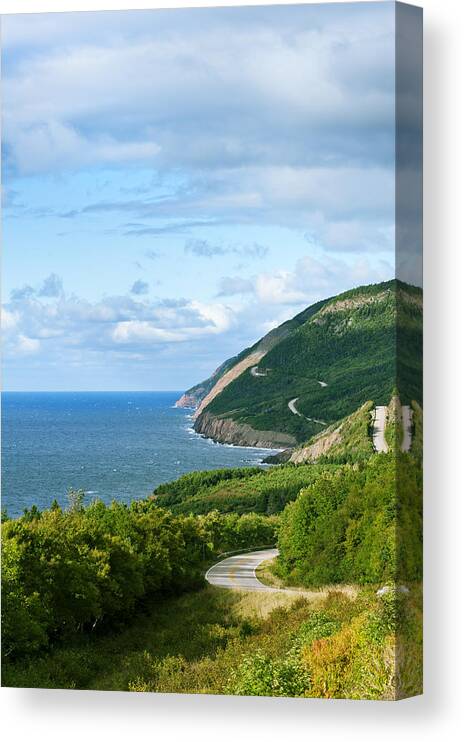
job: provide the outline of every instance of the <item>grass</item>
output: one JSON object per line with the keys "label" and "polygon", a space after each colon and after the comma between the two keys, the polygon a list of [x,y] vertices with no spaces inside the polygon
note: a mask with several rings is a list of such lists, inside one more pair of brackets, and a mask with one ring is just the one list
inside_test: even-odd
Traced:
{"label": "grass", "polygon": [[[312,697],[394,698],[396,679],[394,636],[388,613],[372,587],[352,591],[351,595],[328,589],[302,595],[293,593],[230,591],[209,586],[197,592],[166,600],[161,604],[152,606],[134,620],[131,626],[107,636],[75,637],[74,641],[33,659],[20,661],[3,667],[3,684],[9,686],[222,694],[231,693],[251,695],[292,695]],[[417,657],[419,651],[420,599],[414,594],[408,616],[402,653],[408,660],[400,686],[408,696],[420,686]]]}
{"label": "grass", "polygon": [[280,588],[285,587],[284,581],[279,577],[275,574],[272,568],[275,561],[275,559],[263,561],[256,569],[255,572],[256,576],[262,583],[271,587]]}
{"label": "grass", "polygon": [[335,591],[346,596],[350,599],[355,600],[360,589],[355,585],[333,585],[326,587],[317,587],[313,589],[309,589],[302,586],[289,586],[276,571],[276,558],[262,562],[256,569],[255,572],[258,579],[265,585],[284,591],[282,594],[291,595],[292,592],[311,600],[321,600],[327,598],[330,592]]}

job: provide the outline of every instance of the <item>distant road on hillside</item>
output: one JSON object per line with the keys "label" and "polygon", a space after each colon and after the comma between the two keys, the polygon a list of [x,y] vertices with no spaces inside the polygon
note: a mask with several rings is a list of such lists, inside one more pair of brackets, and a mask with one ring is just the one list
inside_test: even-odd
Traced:
{"label": "distant road on hillside", "polygon": [[387,406],[377,406],[375,409],[373,425],[373,444],[376,451],[387,453],[388,451],[388,446],[385,437],[385,431],[387,416]]}
{"label": "distant road on hillside", "polygon": [[[302,414],[296,407],[296,403],[298,400],[298,396],[288,402],[288,407],[293,414],[298,416],[303,417],[307,420],[321,425],[326,425],[325,421],[314,418],[307,417]],[[321,384],[323,382],[317,382]]]}
{"label": "distant road on hillside", "polygon": [[267,376],[267,372],[262,372],[258,370],[258,365],[256,365],[252,367],[250,371],[251,375],[255,377],[265,377]]}
{"label": "distant road on hillside", "polygon": [[404,453],[410,450],[412,442],[412,411],[410,405],[402,406],[402,413],[403,435],[401,449]]}

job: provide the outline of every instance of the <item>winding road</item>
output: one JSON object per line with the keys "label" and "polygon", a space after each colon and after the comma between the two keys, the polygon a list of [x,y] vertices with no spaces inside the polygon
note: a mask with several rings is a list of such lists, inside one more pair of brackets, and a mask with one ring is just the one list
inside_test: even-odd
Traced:
{"label": "winding road", "polygon": [[291,412],[296,415],[301,416],[302,416],[302,413],[298,411],[295,405],[298,399],[298,397],[293,399],[288,402],[288,406]]}
{"label": "winding road", "polygon": [[260,591],[283,592],[284,590],[268,586],[260,582],[256,576],[256,568],[263,562],[274,558],[279,554],[278,549],[274,548],[236,555],[227,558],[212,566],[206,573],[205,578],[209,583],[213,585],[230,589],[238,589],[256,591]]}
{"label": "winding road", "polygon": [[[288,407],[293,414],[298,416],[303,417],[307,420],[321,425],[326,425],[325,421],[317,419],[304,416],[296,407],[296,403],[299,398],[294,398],[288,402]],[[320,383],[322,382],[317,382]]]}
{"label": "winding road", "polygon": [[373,444],[376,452],[380,452],[387,453],[389,449],[385,437],[385,431],[387,416],[387,412],[388,408],[385,406],[376,406],[374,411],[373,428]]}

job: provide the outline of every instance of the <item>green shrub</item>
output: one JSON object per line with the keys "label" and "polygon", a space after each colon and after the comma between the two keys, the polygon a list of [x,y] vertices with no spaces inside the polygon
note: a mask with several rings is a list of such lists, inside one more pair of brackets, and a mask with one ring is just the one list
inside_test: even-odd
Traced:
{"label": "green shrub", "polygon": [[2,524],[2,632],[4,657],[13,657],[34,652],[61,638],[80,632],[89,632],[102,625],[126,620],[145,599],[201,586],[206,563],[223,551],[273,544],[276,540],[277,519],[255,514],[223,516],[216,512],[200,517],[175,515],[146,501],[136,502],[129,506],[116,503],[106,506],[100,501],[83,508],[80,498],[74,497],[70,511],[65,512],[56,507],[41,514],[37,509],[16,520],[8,520]]}
{"label": "green shrub", "polygon": [[399,459],[395,454],[372,457],[367,464],[341,467],[334,471],[326,471],[309,487],[302,490],[296,501],[288,505],[282,515],[278,542],[280,554],[276,569],[278,574],[292,583],[306,586],[343,583],[379,583],[397,579],[412,580],[420,579],[422,568],[422,502],[419,466],[409,455]]}
{"label": "green shrub", "polygon": [[265,655],[261,650],[250,656],[244,656],[240,669],[233,672],[230,681],[228,692],[236,695],[257,696],[303,696],[309,686],[309,676],[302,668],[297,657],[286,657],[281,660],[272,659]]}

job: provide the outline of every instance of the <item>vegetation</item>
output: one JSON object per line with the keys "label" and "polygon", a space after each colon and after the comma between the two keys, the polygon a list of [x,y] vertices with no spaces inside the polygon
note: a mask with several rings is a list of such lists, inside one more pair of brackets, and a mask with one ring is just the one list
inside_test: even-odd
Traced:
{"label": "vegetation", "polygon": [[159,485],[154,491],[154,495],[158,506],[166,505],[171,508],[178,504],[198,495],[198,493],[214,488],[218,484],[223,484],[231,480],[238,481],[242,481],[250,477],[257,478],[265,474],[264,470],[257,467],[243,467],[241,468],[235,468],[221,469],[206,471],[195,471],[181,476],[177,480]]}
{"label": "vegetation", "polygon": [[251,511],[264,514],[274,514],[282,511],[287,503],[295,499],[302,488],[314,482],[327,467],[283,465],[266,470],[260,469],[234,469],[195,473],[185,475],[175,482],[162,485],[155,490],[155,501],[158,506],[170,508],[174,513],[205,513],[213,509],[223,512],[247,513]]}
{"label": "vegetation", "polygon": [[149,501],[133,503],[130,507],[115,503],[108,507],[98,501],[84,509],[80,496],[73,495],[72,508],[64,513],[58,506],[41,513],[35,508],[19,519],[5,522],[2,526],[2,647],[5,658],[37,651],[61,639],[68,639],[77,632],[91,633],[97,627],[104,629],[126,620],[148,599],[202,586],[205,564],[220,552],[276,543],[276,518],[265,518],[256,514],[222,516],[214,512],[200,518],[173,515],[168,511],[157,508]]}
{"label": "vegetation", "polygon": [[[26,685],[213,692],[248,694],[390,697],[395,691],[393,658],[396,632],[400,636],[400,627],[382,613],[390,598],[375,598],[375,586],[406,581],[412,590],[421,573],[421,470],[410,455],[374,455],[364,464],[283,466],[263,472],[227,476],[214,472],[184,476],[174,487],[176,507],[185,507],[209,495],[198,495],[197,486],[216,492],[235,486],[250,487],[248,495],[257,503],[255,488],[269,480],[277,494],[280,481],[282,502],[301,474],[304,483],[296,500],[287,504],[281,516],[211,512],[201,515],[175,514],[156,505],[161,497],[127,505],[94,503],[83,508],[81,493],[73,493],[68,512],[56,506],[42,513],[33,508],[21,518],[3,523],[3,625],[4,683],[11,685]],[[278,535],[280,556],[270,578],[284,584],[323,587],[320,597],[297,601],[297,593],[253,595],[253,615],[237,613],[238,594],[208,588],[184,598],[178,593],[203,587],[204,568],[220,552],[274,544]],[[402,682],[407,695],[420,682],[408,656],[417,652],[420,608],[417,597],[409,627],[403,638],[401,655],[409,664]],[[368,585],[355,601],[345,595],[330,602],[325,585],[342,583]],[[275,599],[285,604],[266,617],[266,602]],[[114,667],[114,658],[124,644],[123,663]],[[155,625],[149,630],[145,615],[154,616]],[[190,606],[194,613],[182,617],[182,606]],[[392,588],[394,608],[402,597]],[[134,626],[123,629],[129,617]]]}
{"label": "vegetation", "polygon": [[422,573],[422,516],[421,471],[409,455],[403,454],[401,464],[394,454],[373,456],[365,465],[347,466],[323,474],[310,487],[303,489],[295,502],[288,505],[283,513],[278,542],[280,553],[276,569],[278,575],[290,583],[308,586],[353,582],[361,584],[395,581],[401,569],[401,579],[408,581],[418,581]]}
{"label": "vegetation", "polygon": [[[396,281],[358,288],[310,308],[296,318],[294,324],[272,345],[261,362],[264,375],[255,378],[246,370],[208,404],[207,411],[218,417],[227,417],[250,425],[256,430],[275,430],[292,434],[301,442],[320,432],[321,426],[315,419],[330,424],[352,413],[369,399],[377,405],[388,405],[394,387],[398,387],[404,405],[414,399],[421,403],[422,323],[421,290]],[[297,396],[300,415],[294,415],[288,408],[288,401]],[[397,354],[398,338],[401,338],[401,354]],[[320,380],[328,386],[321,387]]]}
{"label": "vegetation", "polygon": [[413,428],[411,450],[412,454],[417,461],[422,461],[423,453],[423,414],[421,406],[414,400],[412,402],[412,408],[413,420],[412,418]]}
{"label": "vegetation", "polygon": [[[333,424],[301,446],[301,452],[307,461],[317,460],[318,464],[329,463],[353,463],[367,460],[373,455],[374,451],[372,439],[372,418],[374,406],[372,401],[368,401],[352,414],[344,419]],[[299,458],[300,448],[293,451],[292,460]]]}
{"label": "vegetation", "polygon": [[273,347],[305,322],[327,303],[328,299],[316,303],[276,328],[273,329],[252,346],[243,350],[239,354],[228,359],[216,369],[210,377],[202,382],[193,386],[186,391],[185,395],[194,399],[199,403],[211,390],[220,377],[242,360],[252,353],[259,351],[263,352],[267,352]]}
{"label": "vegetation", "polygon": [[[248,468],[193,472],[157,488],[149,499],[128,505],[95,501],[85,508],[82,492],[71,492],[68,511],[55,504],[43,513],[34,506],[15,521],[2,516],[2,584],[3,684],[21,686],[312,697],[385,699],[412,695],[421,691],[422,455],[422,418],[419,368],[421,357],[421,291],[395,281],[350,291],[306,310],[221,367],[205,387],[253,349],[266,350],[264,377],[245,372],[212,401],[207,410],[248,422],[255,428],[286,430],[295,434],[310,453],[305,463],[289,463],[265,469]],[[276,587],[293,586],[302,590],[266,592],[229,591],[205,585],[204,572],[219,554],[277,544],[280,552],[276,561],[260,565],[259,578]],[[389,404],[387,437],[392,453],[375,455],[372,444],[371,414],[374,404]],[[410,453],[400,453],[400,404],[412,404],[414,428]],[[326,420],[326,429],[288,411],[287,400],[298,396],[298,408],[305,416]],[[396,354],[398,336],[405,346]]]}
{"label": "vegetation", "polygon": [[[310,600],[286,593],[241,593],[210,587],[199,591],[171,598],[146,608],[127,628],[113,633],[75,636],[72,641],[45,654],[8,663],[4,668],[3,684],[10,686],[197,693],[348,698],[390,699],[421,692],[421,652],[420,591],[416,588],[398,600],[391,593],[378,598],[372,588],[364,588],[351,598],[338,591],[321,592],[320,596]],[[398,687],[396,675],[399,641],[408,665]]]}
{"label": "vegetation", "polygon": [[389,451],[400,451],[403,440],[403,427],[401,403],[400,399],[397,393],[394,393],[387,409],[387,418],[385,430],[385,438]]}

